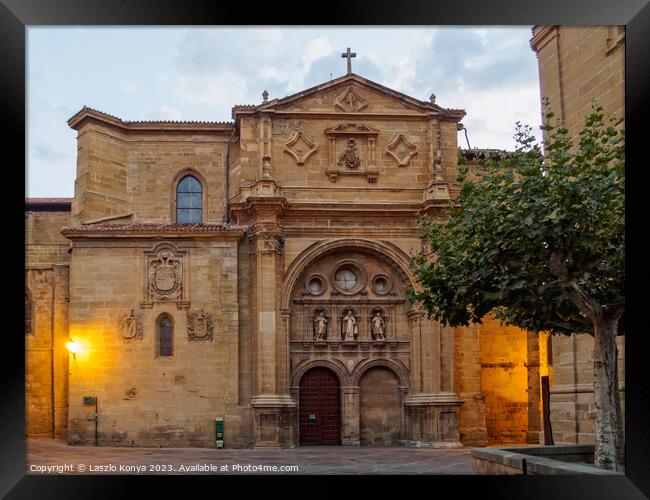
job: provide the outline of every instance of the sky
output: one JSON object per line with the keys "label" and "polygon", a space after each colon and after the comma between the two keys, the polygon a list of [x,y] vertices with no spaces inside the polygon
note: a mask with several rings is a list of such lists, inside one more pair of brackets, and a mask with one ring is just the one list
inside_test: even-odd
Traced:
{"label": "sky", "polygon": [[[233,104],[260,104],[262,91],[268,90],[270,99],[283,97],[346,74],[346,60],[340,56],[349,46],[358,56],[352,60],[352,72],[418,99],[427,100],[433,92],[440,107],[465,109],[467,115],[463,120],[471,147],[513,149],[516,121],[531,125],[536,132],[541,119],[537,59],[530,47],[531,26],[477,27],[340,28],[320,27],[212,27],[208,28],[180,27],[27,27],[27,138],[26,197],[73,197],[76,168],[76,132],[67,126],[67,120],[85,105],[126,120],[185,120],[230,121]],[[466,136],[459,134],[459,147],[467,147]]]}

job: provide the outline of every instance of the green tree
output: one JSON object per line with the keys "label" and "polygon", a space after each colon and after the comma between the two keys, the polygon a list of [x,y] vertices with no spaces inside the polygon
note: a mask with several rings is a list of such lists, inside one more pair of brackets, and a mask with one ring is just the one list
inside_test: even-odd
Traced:
{"label": "green tree", "polygon": [[602,108],[595,102],[575,145],[564,127],[547,110],[544,122],[544,155],[529,125],[516,124],[517,150],[481,162],[477,168],[468,168],[461,159],[459,169],[460,194],[444,219],[421,218],[420,223],[431,252],[412,256],[412,263],[421,291],[409,293],[411,300],[421,304],[429,316],[451,326],[468,325],[491,313],[504,324],[513,325],[531,332],[548,332],[554,334],[586,333],[594,336],[594,385],[597,414],[595,465],[606,469],[621,470],[623,463],[623,431],[618,386],[616,334],[623,334],[624,292],[624,131],[620,120],[609,119],[606,124]]}

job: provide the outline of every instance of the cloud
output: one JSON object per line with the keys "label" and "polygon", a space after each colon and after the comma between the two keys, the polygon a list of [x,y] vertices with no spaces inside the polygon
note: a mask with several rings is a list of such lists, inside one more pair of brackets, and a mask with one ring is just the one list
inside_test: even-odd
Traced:
{"label": "cloud", "polygon": [[247,99],[247,88],[248,84],[246,79],[238,74],[228,71],[220,73],[218,77],[210,75],[202,75],[192,74],[179,76],[176,80],[176,93],[181,99],[191,103],[206,105],[210,107],[230,107],[236,104],[245,104]]}
{"label": "cloud", "polygon": [[124,93],[128,95],[132,95],[133,94],[137,91],[138,87],[138,86],[134,81],[129,79],[130,80],[122,80],[119,85],[119,87],[122,91]]}
{"label": "cloud", "polygon": [[[531,125],[536,136],[541,137],[538,126],[541,119],[539,88],[536,83],[531,85],[508,85],[497,90],[487,89],[476,91],[459,92],[455,94],[448,94],[445,102],[436,101],[443,107],[460,108],[465,109],[467,115],[462,121],[466,128],[471,147],[507,149],[512,150],[515,146],[514,134],[516,121]],[[459,147],[467,148],[464,133],[458,136]]]}
{"label": "cloud", "polygon": [[150,112],[147,119],[154,120],[168,120],[177,121],[181,120],[182,116],[182,112],[181,111],[166,104],[164,104],[159,108]]}

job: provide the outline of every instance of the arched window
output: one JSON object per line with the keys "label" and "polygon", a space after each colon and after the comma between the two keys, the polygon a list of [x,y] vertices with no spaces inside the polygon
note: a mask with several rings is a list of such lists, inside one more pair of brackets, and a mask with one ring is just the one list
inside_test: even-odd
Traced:
{"label": "arched window", "polygon": [[171,357],[173,354],[173,323],[171,318],[167,315],[163,313],[158,320],[157,325],[157,354],[161,357]]}
{"label": "arched window", "polygon": [[25,335],[29,335],[33,334],[32,315],[33,312],[32,301],[28,293],[26,291],[25,296]]}
{"label": "arched window", "polygon": [[202,222],[202,187],[199,181],[193,175],[187,175],[181,179],[177,186],[176,193],[176,223],[182,223],[194,224]]}

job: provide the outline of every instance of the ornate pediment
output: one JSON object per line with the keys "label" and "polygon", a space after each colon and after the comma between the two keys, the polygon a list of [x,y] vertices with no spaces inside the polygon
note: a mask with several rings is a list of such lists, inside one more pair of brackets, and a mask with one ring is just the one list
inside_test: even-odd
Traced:
{"label": "ornate pediment", "polygon": [[293,132],[293,133],[289,141],[284,146],[284,151],[294,157],[298,165],[303,165],[310,156],[317,151],[318,147],[301,131]]}
{"label": "ornate pediment", "polygon": [[324,131],[327,136],[340,135],[362,135],[377,136],[380,131],[369,125],[361,123],[341,123],[333,127],[328,128]]}
{"label": "ornate pediment", "polygon": [[350,86],[345,89],[344,92],[337,97],[334,104],[338,108],[348,112],[358,112],[368,106],[367,100],[361,96],[355,88]]}
{"label": "ornate pediment", "polygon": [[414,155],[418,153],[418,146],[412,143],[402,134],[398,134],[391,143],[387,145],[386,150],[387,153],[397,160],[399,166],[406,166]]}

